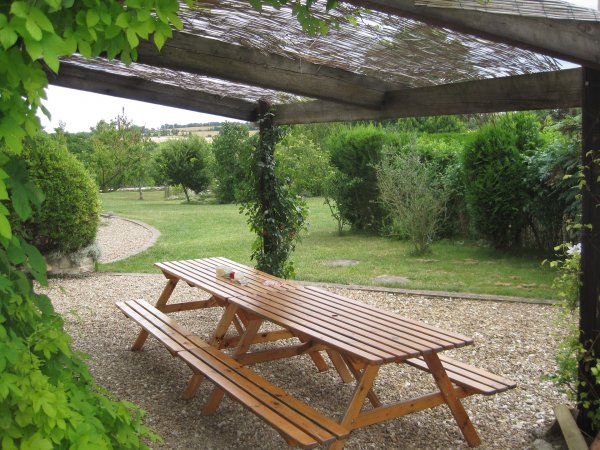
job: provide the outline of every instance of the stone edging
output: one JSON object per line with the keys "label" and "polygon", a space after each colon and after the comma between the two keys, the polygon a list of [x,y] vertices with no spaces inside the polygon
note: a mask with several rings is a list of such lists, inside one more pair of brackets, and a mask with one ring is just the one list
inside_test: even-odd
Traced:
{"label": "stone edging", "polygon": [[508,296],[454,292],[442,291],[414,290],[398,288],[392,288],[373,286],[349,285],[319,282],[295,281],[299,284],[329,288],[337,288],[353,290],[370,291],[374,292],[424,296],[431,297],[457,298],[471,300],[480,300],[502,302],[525,303],[529,304],[552,305],[559,304],[558,300],[547,299],[527,298]]}
{"label": "stone edging", "polygon": [[111,260],[102,262],[102,264],[106,264],[114,262],[131,257],[144,251],[153,246],[161,234],[159,230],[141,221],[136,220],[123,217],[115,215],[106,215],[102,214],[103,217],[111,218],[115,218],[120,220],[127,221],[142,227],[151,232],[152,235],[146,244],[138,248],[132,253],[112,259]]}
{"label": "stone edging", "polygon": [[[412,295],[435,298],[451,298],[480,301],[487,301],[547,305],[556,305],[560,303],[558,300],[546,299],[528,298],[509,296],[492,295],[442,291],[414,290],[395,288],[390,288],[373,286],[349,285],[320,282],[313,282],[297,280],[293,280],[296,284],[328,288],[336,288],[352,290],[368,291],[382,293],[390,293],[406,295]],[[103,272],[96,272],[96,275],[121,276],[126,276],[130,275],[137,276],[156,276],[156,273]]]}

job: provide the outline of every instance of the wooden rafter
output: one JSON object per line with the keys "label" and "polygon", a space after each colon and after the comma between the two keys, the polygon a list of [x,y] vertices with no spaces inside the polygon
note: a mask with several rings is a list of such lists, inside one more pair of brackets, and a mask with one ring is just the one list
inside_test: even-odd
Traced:
{"label": "wooden rafter", "polygon": [[66,62],[62,62],[58,76],[52,73],[48,75],[50,84],[58,86],[76,89],[152,103],[222,116],[240,120],[251,121],[256,120],[256,104],[251,102],[232,98],[228,98],[204,92],[151,81],[136,77],[127,76],[84,67]]}
{"label": "wooden rafter", "polygon": [[151,42],[141,42],[138,51],[138,63],[223,79],[315,98],[375,108],[379,107],[383,99],[387,84],[380,80],[339,69],[263,52],[253,49],[176,31],[172,39],[168,40],[159,53]]}
{"label": "wooden rafter", "polygon": [[597,69],[600,68],[600,23],[592,21],[527,17],[452,8],[417,6],[413,0],[346,0],[348,3],[396,15],[415,19],[433,25],[442,27],[531,50]]}
{"label": "wooden rafter", "polygon": [[484,113],[507,111],[577,107],[581,105],[581,69],[569,69],[560,71],[472,81],[400,91],[389,92],[382,108],[377,111],[322,101],[303,102],[276,106],[276,124],[289,124],[380,119],[421,116]]}

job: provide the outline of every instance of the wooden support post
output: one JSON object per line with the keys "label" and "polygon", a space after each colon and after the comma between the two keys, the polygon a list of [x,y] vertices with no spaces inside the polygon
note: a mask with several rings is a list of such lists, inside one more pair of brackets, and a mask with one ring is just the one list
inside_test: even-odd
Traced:
{"label": "wooden support post", "polygon": [[341,355],[337,351],[332,349],[328,349],[327,353],[333,365],[340,376],[344,384],[350,383],[354,380],[347,367]]}
{"label": "wooden support post", "polygon": [[[238,347],[235,348],[233,356],[236,357],[240,356],[246,353],[253,342],[258,331],[263,321],[262,319],[250,319],[239,342]],[[202,415],[210,415],[217,409],[225,393],[225,392],[220,386],[215,386],[202,411]]]}
{"label": "wooden support post", "polygon": [[219,322],[212,338],[209,344],[217,348],[221,348],[225,336],[236,315],[238,308],[235,304],[231,304],[227,306]]}
{"label": "wooden support post", "polygon": [[191,378],[185,390],[182,395],[183,400],[188,400],[194,397],[204,378],[204,375],[201,373],[194,373]]}
{"label": "wooden support post", "polygon": [[[582,245],[581,260],[580,317],[580,341],[583,346],[593,352],[593,357],[600,357],[600,206],[600,184],[598,180],[600,170],[597,161],[600,156],[600,71],[587,68],[583,68],[582,129],[582,160],[584,168],[585,186],[582,193],[582,228],[581,241]],[[579,381],[586,384],[579,383],[578,390],[578,397],[580,409],[583,397],[592,398],[597,397],[590,392],[600,390],[600,386],[595,383],[595,379],[590,372],[591,366],[588,362],[581,361],[579,368]],[[585,412],[579,415],[578,422],[583,431],[592,435],[591,420]],[[598,405],[591,405],[594,410],[598,410]]]}
{"label": "wooden support post", "polygon": [[[274,116],[270,111],[271,107],[270,103],[264,100],[258,100],[259,147],[258,152],[260,156],[259,166],[266,168],[272,166],[274,158],[274,145],[272,145],[274,129]],[[258,195],[261,211],[271,211],[271,192],[268,191],[272,186],[273,181],[268,179],[269,174],[268,170],[262,169],[257,184]],[[277,249],[277,243],[273,236],[271,236],[267,230],[263,230],[263,251],[265,255],[275,252]]]}

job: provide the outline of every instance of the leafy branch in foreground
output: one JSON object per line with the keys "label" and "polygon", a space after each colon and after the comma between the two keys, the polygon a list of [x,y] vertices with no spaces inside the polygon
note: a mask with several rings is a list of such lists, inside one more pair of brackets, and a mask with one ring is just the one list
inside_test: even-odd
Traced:
{"label": "leafy branch in foreground", "polygon": [[21,154],[24,137],[34,137],[40,127],[36,114],[39,108],[48,115],[41,103],[47,83],[47,71],[59,72],[59,58],[77,52],[88,58],[106,52],[109,58],[118,56],[127,63],[137,56],[135,48],[141,39],[153,38],[159,48],[172,33],[171,25],[181,28],[182,24],[177,15],[179,4],[176,0],[142,1],[100,1],[46,0],[35,2],[16,1],[0,4],[0,433],[2,449],[39,449],[69,448],[74,449],[147,448],[145,441],[158,437],[141,424],[142,412],[132,404],[114,399],[94,382],[81,355],[71,349],[69,336],[64,332],[62,319],[55,313],[48,297],[35,293],[32,280],[46,284],[46,264],[39,251],[20,234],[21,226],[41,204],[43,196],[29,180]]}

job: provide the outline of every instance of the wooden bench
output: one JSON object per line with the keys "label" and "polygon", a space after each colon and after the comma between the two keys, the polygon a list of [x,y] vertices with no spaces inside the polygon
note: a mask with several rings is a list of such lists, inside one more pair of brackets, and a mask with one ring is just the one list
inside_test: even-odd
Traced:
{"label": "wooden bench", "polygon": [[[486,395],[490,395],[502,392],[516,387],[516,383],[503,377],[499,376],[465,363],[440,355],[439,358],[450,380],[457,385],[462,387],[474,393]],[[425,371],[430,371],[422,357],[407,359],[405,362],[412,366]]]}
{"label": "wooden bench", "polygon": [[186,392],[192,395],[197,389],[201,375],[209,379],[221,389],[215,390],[202,413],[211,413],[215,408],[211,405],[214,393],[224,392],[264,420],[279,432],[290,445],[297,445],[303,448],[311,448],[321,444],[330,444],[349,435],[349,430],[323,415],[245,367],[229,356],[195,336],[163,313],[141,299],[117,303],[117,307],[149,333],[162,342],[173,355],[182,358],[195,373]]}

